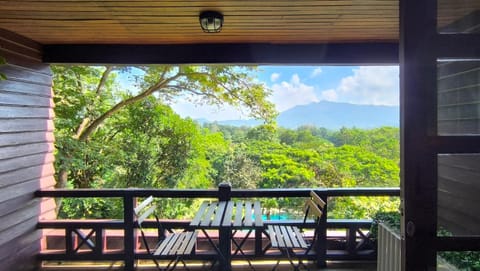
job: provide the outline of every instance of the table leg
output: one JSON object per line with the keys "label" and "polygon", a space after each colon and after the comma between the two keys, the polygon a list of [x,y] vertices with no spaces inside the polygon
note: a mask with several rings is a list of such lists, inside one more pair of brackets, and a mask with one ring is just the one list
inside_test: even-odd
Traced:
{"label": "table leg", "polygon": [[221,227],[219,230],[219,248],[223,257],[220,257],[220,265],[222,269],[223,270],[230,271],[232,270],[231,265],[231,261],[232,257],[231,252],[231,230],[233,230],[229,227]]}

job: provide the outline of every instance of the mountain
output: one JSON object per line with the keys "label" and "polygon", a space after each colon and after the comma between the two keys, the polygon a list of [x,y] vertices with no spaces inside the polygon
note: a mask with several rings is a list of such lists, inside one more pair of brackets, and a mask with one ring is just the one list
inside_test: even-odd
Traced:
{"label": "mountain", "polygon": [[303,125],[312,125],[320,127],[324,127],[330,129],[338,129],[342,127],[373,128],[383,126],[390,126],[399,127],[399,106],[386,106],[360,105],[345,103],[339,103],[322,101],[317,103],[313,103],[292,108],[281,113],[277,118],[278,125],[287,128],[296,128]]}
{"label": "mountain", "polygon": [[[343,127],[372,128],[384,126],[390,126],[399,127],[399,106],[393,106],[357,105],[355,104],[322,101],[317,103],[312,103],[305,105],[297,106],[280,113],[277,118],[277,122],[279,126],[287,128],[296,128],[303,125],[310,125],[335,130]],[[227,120],[217,122],[218,124],[236,126],[254,126],[263,123],[257,120]]]}

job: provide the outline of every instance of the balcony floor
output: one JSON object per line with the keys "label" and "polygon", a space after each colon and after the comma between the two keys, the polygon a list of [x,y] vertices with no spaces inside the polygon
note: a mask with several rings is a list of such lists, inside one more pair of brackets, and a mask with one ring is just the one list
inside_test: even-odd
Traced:
{"label": "balcony floor", "polygon": [[[44,264],[40,270],[43,271],[78,271],[82,270],[97,271],[124,270],[121,266],[123,262],[113,263],[83,262],[82,263],[62,262],[49,262]],[[315,268],[313,263],[309,264],[310,271],[376,271],[376,263],[369,263],[363,262],[359,263],[353,262],[348,263],[344,262],[327,262],[327,268]],[[274,261],[257,261],[253,263],[256,271],[270,271],[275,263]],[[232,262],[232,267],[233,271],[247,271],[252,270],[245,261]],[[194,271],[209,270],[209,265],[204,266],[200,263],[187,263],[190,270]],[[154,265],[147,262],[142,262],[137,268],[136,270],[145,271],[157,270]],[[292,269],[290,265],[287,261],[282,261],[277,269],[279,271],[291,271]],[[180,266],[177,266],[177,270],[181,271],[186,270]]]}

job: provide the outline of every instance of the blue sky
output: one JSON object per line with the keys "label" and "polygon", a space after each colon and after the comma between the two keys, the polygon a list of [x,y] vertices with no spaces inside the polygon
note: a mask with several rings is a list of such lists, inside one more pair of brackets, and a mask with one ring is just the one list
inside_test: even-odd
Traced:
{"label": "blue sky", "polygon": [[[268,98],[276,105],[277,111],[282,112],[296,106],[322,101],[344,102],[355,104],[384,105],[399,105],[399,66],[260,66],[256,76],[260,82],[264,83],[266,87],[272,90],[272,95]],[[171,103],[171,107],[181,116],[196,119],[203,118],[212,121],[243,119],[249,118],[245,110],[238,109],[228,106],[221,107],[193,104],[181,97]],[[122,87],[131,88],[134,84],[127,72],[126,76],[120,76],[119,80]],[[130,74],[135,74],[135,70],[131,70]]]}
{"label": "blue sky", "polygon": [[[357,104],[386,105],[399,105],[399,71],[398,66],[260,66],[257,78],[273,91],[270,99],[276,106],[279,113],[295,106],[324,100]],[[183,117],[190,117],[194,119],[203,118],[213,121],[218,120],[245,119],[249,117],[237,109],[227,106],[220,108],[215,107],[194,105],[182,99],[172,104],[172,108]]]}

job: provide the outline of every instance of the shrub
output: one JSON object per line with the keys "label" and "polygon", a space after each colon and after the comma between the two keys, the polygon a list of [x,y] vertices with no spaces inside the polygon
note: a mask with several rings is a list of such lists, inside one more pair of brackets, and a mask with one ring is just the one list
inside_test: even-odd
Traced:
{"label": "shrub", "polygon": [[397,211],[393,211],[391,212],[379,212],[374,215],[372,225],[370,229],[370,233],[373,239],[375,240],[377,239],[378,229],[378,225],[379,223],[383,223],[390,227],[391,229],[395,231],[400,232],[400,224],[401,216],[399,212]]}
{"label": "shrub", "polygon": [[[443,252],[439,252],[439,255],[448,262],[461,270],[468,271],[480,271],[480,251],[447,251]],[[438,236],[452,236],[452,233],[444,229],[440,229],[438,232]]]}

